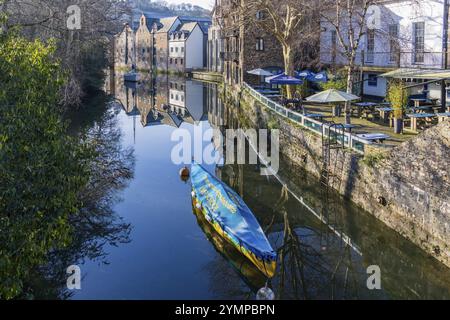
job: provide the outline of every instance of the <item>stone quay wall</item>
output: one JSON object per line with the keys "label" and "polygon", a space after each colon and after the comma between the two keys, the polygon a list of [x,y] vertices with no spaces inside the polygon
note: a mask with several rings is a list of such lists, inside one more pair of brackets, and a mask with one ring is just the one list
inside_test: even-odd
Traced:
{"label": "stone quay wall", "polygon": [[[332,150],[331,158],[333,163],[337,158],[342,165],[329,167],[334,176],[339,178],[330,186],[342,195],[348,198],[450,268],[450,236],[449,232],[450,218],[450,121],[446,121],[389,151],[378,148],[372,148],[363,156],[347,149],[345,152]],[[236,106],[236,115],[243,128],[264,128],[280,130],[280,153],[319,178],[322,171],[322,137],[274,113],[257,101],[244,90],[228,90],[223,86],[223,98],[227,104]]]}

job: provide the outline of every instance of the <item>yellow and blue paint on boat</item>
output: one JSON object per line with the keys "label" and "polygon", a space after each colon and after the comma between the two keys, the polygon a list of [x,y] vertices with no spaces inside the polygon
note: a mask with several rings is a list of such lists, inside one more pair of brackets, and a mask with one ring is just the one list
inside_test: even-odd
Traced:
{"label": "yellow and blue paint on boat", "polygon": [[269,278],[273,277],[276,271],[277,255],[271,246],[256,218],[238,194],[237,194],[228,186],[216,178],[208,172],[199,164],[193,163],[191,167],[191,175],[193,203],[204,215],[206,219],[220,235],[240,251],[246,257],[263,273]]}

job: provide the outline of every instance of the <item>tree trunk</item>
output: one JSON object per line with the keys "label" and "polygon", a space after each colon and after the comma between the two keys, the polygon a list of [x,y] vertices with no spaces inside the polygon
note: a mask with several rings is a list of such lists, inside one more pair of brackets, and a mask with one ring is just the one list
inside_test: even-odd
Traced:
{"label": "tree trunk", "polygon": [[[283,44],[283,54],[285,69],[285,74],[289,76],[294,76],[294,63],[293,52],[290,45],[289,44],[285,44],[284,46]],[[294,90],[294,86],[290,85],[286,86],[287,97],[288,99],[292,99],[293,98]]]}
{"label": "tree trunk", "polygon": [[[355,58],[352,56],[350,59],[347,71],[347,93],[348,93],[352,94],[353,86],[353,75]],[[351,102],[349,101],[345,103],[344,114],[345,112],[345,123],[347,124],[351,124]]]}

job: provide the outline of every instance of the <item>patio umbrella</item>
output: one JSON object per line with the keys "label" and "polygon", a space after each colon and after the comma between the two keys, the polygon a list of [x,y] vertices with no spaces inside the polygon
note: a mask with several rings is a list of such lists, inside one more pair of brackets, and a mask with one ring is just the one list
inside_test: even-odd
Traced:
{"label": "patio umbrella", "polygon": [[[311,96],[306,99],[309,102],[324,103],[334,104],[334,103],[338,104],[339,103],[348,102],[361,99],[358,96],[344,92],[333,89],[330,89]],[[341,110],[339,106],[333,106],[333,116],[340,116]]]}
{"label": "patio umbrella", "polygon": [[287,85],[299,85],[303,84],[303,81],[300,79],[290,76],[289,76],[284,73],[277,75],[266,78],[266,82],[270,84]]}
{"label": "patio umbrella", "polygon": [[316,74],[313,74],[309,77],[307,79],[312,82],[328,82],[328,76],[326,72],[324,71]]}
{"label": "patio umbrella", "polygon": [[259,82],[260,80],[260,86],[264,80],[264,78],[269,76],[273,76],[274,75],[270,72],[266,70],[259,68],[247,72],[247,73],[253,75],[258,76],[260,77]]}
{"label": "patio umbrella", "polygon": [[310,102],[323,103],[336,103],[347,102],[361,99],[358,96],[344,92],[333,89],[331,89],[316,94],[307,98],[306,100]]}
{"label": "patio umbrella", "polygon": [[308,70],[303,70],[305,71],[296,72],[296,75],[298,78],[305,79],[311,82],[327,82],[328,80],[328,76],[326,72],[324,71],[321,72],[316,74],[316,73],[313,72]]}
{"label": "patio umbrella", "polygon": [[258,68],[260,69],[255,69],[247,72],[248,74],[257,75],[255,76],[260,76],[265,77],[274,75],[272,73],[263,69]]}
{"label": "patio umbrella", "polygon": [[303,70],[305,71],[296,71],[296,76],[303,79],[307,79],[312,76],[314,75],[314,73],[308,70]]}

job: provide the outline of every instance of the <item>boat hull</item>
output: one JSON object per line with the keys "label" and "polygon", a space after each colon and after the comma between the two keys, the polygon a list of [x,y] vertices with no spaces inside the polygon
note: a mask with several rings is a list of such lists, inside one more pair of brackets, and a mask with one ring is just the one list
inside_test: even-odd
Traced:
{"label": "boat hull", "polygon": [[218,233],[205,217],[204,212],[200,209],[196,208],[195,201],[193,201],[193,213],[197,219],[197,223],[204,233],[209,241],[211,242],[216,250],[235,270],[247,285],[256,293],[261,288],[265,286],[268,277],[260,271],[256,266],[233,245]]}
{"label": "boat hull", "polygon": [[220,224],[212,220],[208,214],[207,210],[202,207],[200,203],[195,196],[192,198],[194,208],[199,212],[201,212],[206,220],[222,238],[232,245],[244,256],[255,266],[257,267],[259,271],[263,273],[266,277],[271,278],[275,275],[277,265],[276,260],[272,261],[264,261],[256,256],[255,254],[239,244],[239,241],[225,231],[220,225]]}

